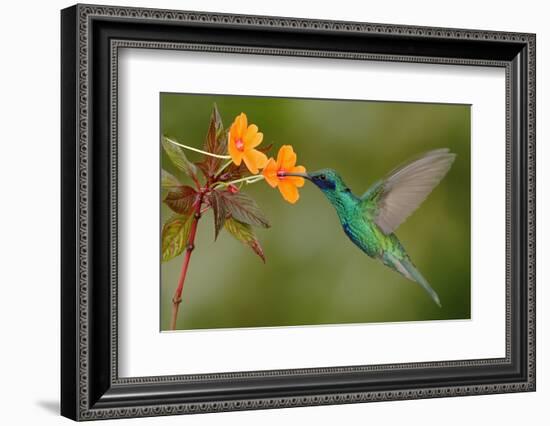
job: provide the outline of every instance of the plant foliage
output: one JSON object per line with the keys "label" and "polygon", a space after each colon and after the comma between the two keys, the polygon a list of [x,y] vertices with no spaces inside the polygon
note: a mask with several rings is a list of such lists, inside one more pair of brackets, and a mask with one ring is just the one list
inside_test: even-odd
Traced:
{"label": "plant foliage", "polygon": [[162,229],[162,250],[161,248],[162,261],[165,262],[181,254],[186,248],[191,227],[193,217],[192,213],[187,215],[174,215],[167,220]]}
{"label": "plant foliage", "polygon": [[[243,162],[238,166],[232,163],[224,167],[224,157],[227,153],[228,132],[224,128],[222,120],[216,105],[214,105],[204,143],[203,150],[216,156],[206,155],[195,163],[190,161],[174,139],[166,137],[162,137],[162,145],[170,160],[178,170],[182,171],[194,181],[196,188],[181,184],[177,178],[165,170],[161,170],[161,186],[165,194],[163,201],[175,214],[167,220],[162,229],[162,261],[167,261],[181,254],[189,244],[190,231],[193,219],[198,220],[197,211],[212,210],[214,218],[214,235],[216,240],[223,228],[238,240],[247,245],[265,262],[265,254],[251,226],[266,228],[270,226],[267,218],[253,199],[233,186],[229,187],[228,182],[251,176]],[[204,183],[200,182],[197,172],[200,169],[204,177]],[[268,152],[271,146],[262,149],[263,152]]]}

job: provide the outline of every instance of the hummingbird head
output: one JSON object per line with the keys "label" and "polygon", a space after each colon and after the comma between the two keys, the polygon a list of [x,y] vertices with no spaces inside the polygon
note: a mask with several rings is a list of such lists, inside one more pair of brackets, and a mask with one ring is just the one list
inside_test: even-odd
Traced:
{"label": "hummingbird head", "polygon": [[349,189],[336,171],[332,169],[322,169],[317,171],[309,173],[284,173],[288,176],[300,176],[310,181],[314,184],[326,194],[330,193],[349,192]]}
{"label": "hummingbird head", "polygon": [[285,172],[284,176],[298,176],[306,179],[310,181],[318,187],[329,201],[335,208],[340,218],[345,216],[350,206],[355,206],[358,200],[356,196],[352,193],[338,173],[332,169],[323,169],[309,173],[297,173]]}

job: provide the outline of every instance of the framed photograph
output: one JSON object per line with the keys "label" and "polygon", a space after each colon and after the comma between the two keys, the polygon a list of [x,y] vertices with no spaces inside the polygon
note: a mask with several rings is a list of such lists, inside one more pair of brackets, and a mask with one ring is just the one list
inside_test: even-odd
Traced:
{"label": "framed photograph", "polygon": [[61,11],[62,85],[62,368],[61,413],[69,419],[86,420],[515,392],[535,390],[535,35],[502,32],[115,7],[77,5]]}

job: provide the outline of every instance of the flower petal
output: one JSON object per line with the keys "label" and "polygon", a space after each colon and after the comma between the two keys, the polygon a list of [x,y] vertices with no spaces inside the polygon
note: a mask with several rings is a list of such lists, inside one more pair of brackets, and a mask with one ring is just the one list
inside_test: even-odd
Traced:
{"label": "flower petal", "polygon": [[259,172],[259,168],[264,168],[268,160],[266,155],[260,151],[253,149],[245,150],[243,154],[243,158],[246,165],[249,170],[252,174],[256,174]]}
{"label": "flower petal", "polygon": [[[263,133],[259,132],[256,132],[251,135],[253,136],[249,136],[249,131],[247,131],[247,134],[245,138],[245,147],[251,149],[256,147],[262,142],[263,138]],[[251,126],[249,126],[249,130]]]}
{"label": "flower petal", "polygon": [[274,188],[278,185],[279,181],[279,179],[277,175],[277,171],[278,169],[276,161],[272,158],[271,157],[262,172],[263,175],[266,181],[270,186]]}
{"label": "flower petal", "polygon": [[291,145],[283,145],[280,149],[278,153],[277,162],[280,168],[287,170],[295,166],[297,157]]}
{"label": "flower petal", "polygon": [[235,141],[231,133],[230,134],[228,146],[228,152],[232,159],[234,163],[238,166],[240,165],[243,157],[243,152],[238,150],[235,145]]}
{"label": "flower petal", "polygon": [[299,193],[297,187],[290,181],[285,179],[280,181],[278,187],[283,198],[290,203],[293,204],[299,199]]}
{"label": "flower petal", "polygon": [[235,122],[237,126],[238,135],[234,135],[238,138],[243,138],[247,129],[248,125],[247,118],[246,114],[243,112],[236,118]]}
{"label": "flower petal", "polygon": [[240,116],[237,116],[231,125],[229,131],[230,139],[235,140],[241,137],[240,132]]}
{"label": "flower petal", "polygon": [[[292,176],[288,176],[284,178],[286,179],[284,180],[289,180],[291,182],[296,186],[300,188],[304,186],[305,182],[304,178],[300,177]],[[303,166],[297,166],[289,169],[288,172],[299,173],[305,173],[306,171],[305,167]]]}
{"label": "flower petal", "polygon": [[258,128],[257,125],[253,124],[250,124],[246,130],[245,128],[245,131],[243,135],[243,140],[245,141],[245,145],[251,139],[253,139],[258,132]]}

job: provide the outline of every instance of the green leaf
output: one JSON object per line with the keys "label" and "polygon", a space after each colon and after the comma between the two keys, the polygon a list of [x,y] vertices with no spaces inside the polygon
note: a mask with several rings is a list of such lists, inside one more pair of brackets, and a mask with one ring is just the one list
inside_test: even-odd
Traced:
{"label": "green leaf", "polygon": [[192,187],[181,185],[174,188],[168,192],[164,200],[165,204],[169,206],[171,209],[177,213],[185,215],[191,213],[194,205],[198,194]]}
{"label": "green leaf", "polygon": [[172,189],[181,186],[181,184],[177,178],[168,172],[163,169],[161,169],[161,187],[164,189]]}
{"label": "green leaf", "polygon": [[182,148],[175,144],[171,142],[169,138],[162,136],[162,145],[165,151],[172,162],[179,170],[185,173],[194,180],[198,179],[197,178],[197,167],[191,162],[187,158]]}
{"label": "green leaf", "polygon": [[162,255],[162,261],[165,262],[181,254],[185,250],[188,240],[194,216],[192,213],[188,215],[175,215],[168,219],[164,225],[162,231],[161,245]]}
{"label": "green leaf", "polygon": [[214,190],[208,194],[207,199],[213,211],[214,217],[215,235],[215,239],[217,239],[219,233],[224,224],[225,220],[227,216],[227,212],[223,198],[219,191]]}
{"label": "green leaf", "polygon": [[223,199],[223,205],[227,214],[239,221],[250,225],[259,226],[266,228],[270,227],[269,221],[260,209],[256,202],[247,195],[242,192],[233,193],[228,191],[219,192]]}
{"label": "green leaf", "polygon": [[224,227],[230,234],[238,240],[247,245],[261,258],[265,264],[265,258],[263,250],[250,225],[240,222],[232,217],[228,217],[225,221]]}

